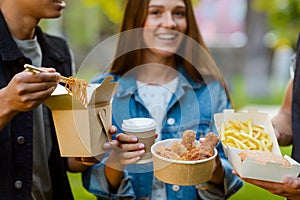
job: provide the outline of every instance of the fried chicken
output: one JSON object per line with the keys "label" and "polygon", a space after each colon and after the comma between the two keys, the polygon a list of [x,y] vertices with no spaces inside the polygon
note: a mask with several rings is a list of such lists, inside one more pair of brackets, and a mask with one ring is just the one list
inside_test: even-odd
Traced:
{"label": "fried chicken", "polygon": [[172,152],[170,148],[165,146],[160,146],[155,150],[157,154],[161,156],[169,159],[177,160],[181,157],[179,155],[174,152]]}
{"label": "fried chicken", "polygon": [[219,137],[215,134],[211,132],[206,135],[205,139],[200,146],[197,146],[189,151],[186,152],[183,159],[188,160],[199,160],[206,159],[214,155],[214,147],[218,144],[219,140]]}
{"label": "fried chicken", "polygon": [[214,149],[216,145],[217,145],[219,141],[219,137],[215,134],[211,132],[206,135],[205,140],[200,144],[202,145],[198,146],[194,145],[196,134],[194,131],[189,130],[184,132],[183,137],[183,138],[181,142],[182,143],[174,142],[171,147],[169,147],[161,146],[156,149],[156,153],[162,156],[170,159],[179,160],[192,161],[206,159],[213,156],[214,154]]}
{"label": "fried chicken", "polygon": [[190,149],[194,144],[196,137],[196,132],[192,130],[186,130],[185,132],[184,130],[183,137],[181,143],[186,149]]}
{"label": "fried chicken", "polygon": [[187,150],[187,148],[183,145],[182,144],[177,142],[176,140],[172,145],[171,147],[171,151],[179,155],[180,156],[182,156]]}

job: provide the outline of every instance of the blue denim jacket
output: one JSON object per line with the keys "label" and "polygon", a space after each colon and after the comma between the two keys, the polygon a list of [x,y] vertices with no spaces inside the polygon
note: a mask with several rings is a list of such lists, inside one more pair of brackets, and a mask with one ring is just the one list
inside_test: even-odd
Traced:
{"label": "blue denim jacket", "polygon": [[[222,86],[216,81],[206,84],[193,82],[182,69],[180,69],[179,80],[177,89],[169,103],[161,132],[161,139],[177,138],[181,138],[184,131],[189,129],[197,131],[197,139],[211,131],[217,133],[214,123],[213,114],[223,112],[223,109],[230,108],[230,104]],[[83,174],[83,184],[87,190],[102,199],[121,199],[125,198],[134,199],[139,199],[147,196],[150,200],[153,182],[153,172],[152,163],[144,164],[136,164],[127,166],[123,179],[116,194],[109,193],[109,187],[104,172],[104,161],[92,167]],[[226,199],[240,189],[243,185],[241,180],[236,176],[232,174],[232,167],[230,166],[220,143],[218,144],[217,149],[225,171],[224,192],[216,187],[211,187],[207,190],[203,190],[203,185],[195,186],[174,186],[170,184],[165,184],[167,199]],[[116,77],[119,83],[119,88],[113,100],[112,106],[113,108],[113,124],[117,126],[119,130],[124,119],[135,117],[151,117],[137,91],[136,81],[134,77],[124,77]]]}

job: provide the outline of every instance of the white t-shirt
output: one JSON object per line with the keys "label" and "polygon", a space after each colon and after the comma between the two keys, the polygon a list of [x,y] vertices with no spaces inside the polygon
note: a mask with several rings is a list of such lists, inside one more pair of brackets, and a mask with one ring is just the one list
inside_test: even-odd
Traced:
{"label": "white t-shirt", "polygon": [[[48,160],[50,156],[52,145],[51,133],[49,129],[49,125],[46,125],[46,123],[50,123],[46,120],[44,120],[44,113],[42,105],[40,105],[33,110],[33,171],[32,190],[31,194],[33,199],[43,200],[44,199],[52,199],[52,187],[50,174],[48,166]],[[36,37],[30,40],[19,40],[15,37],[14,39],[17,45],[20,50],[26,57],[31,59],[33,65],[39,67],[41,66],[42,60],[42,52],[39,44]]]}
{"label": "white t-shirt", "polygon": [[[176,78],[164,85],[151,85],[147,84],[137,81],[138,93],[141,98],[145,104],[146,107],[149,111],[153,119],[156,121],[157,125],[156,132],[158,135],[157,141],[161,140],[161,134],[162,124],[164,119],[166,115],[166,110],[171,98],[175,92],[178,84],[178,76]],[[165,184],[160,181],[154,177],[152,189],[152,199],[159,200],[166,200],[166,191]]]}
{"label": "white t-shirt", "polygon": [[176,77],[176,78],[164,85],[152,85],[143,83],[139,81],[137,81],[138,91],[138,93],[152,117],[156,122],[157,124],[156,132],[157,132],[159,136],[158,136],[157,140],[160,140],[160,134],[162,126],[163,121],[166,114],[166,109],[168,105],[173,94],[175,93],[178,82],[178,77]]}

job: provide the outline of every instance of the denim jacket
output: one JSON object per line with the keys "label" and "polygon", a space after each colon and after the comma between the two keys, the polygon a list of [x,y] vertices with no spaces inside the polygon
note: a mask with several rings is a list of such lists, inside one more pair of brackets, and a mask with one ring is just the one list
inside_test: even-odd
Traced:
{"label": "denim jacket", "polygon": [[295,73],[293,83],[293,90],[292,109],[292,120],[293,140],[292,158],[299,162],[300,162],[300,133],[299,135],[300,127],[300,123],[299,125],[300,117],[300,108],[299,104],[300,100],[300,32],[299,34],[297,43],[296,54],[296,62]]}
{"label": "denim jacket", "polygon": [[[179,79],[178,86],[169,103],[161,132],[161,139],[177,138],[181,138],[184,131],[189,129],[197,131],[197,139],[204,136],[211,131],[217,133],[213,116],[216,113],[223,112],[223,109],[230,108],[230,104],[223,88],[216,80],[207,84],[194,82],[184,71],[183,68],[179,68]],[[124,175],[123,179],[116,194],[109,193],[109,187],[104,172],[104,165],[105,159],[102,162],[92,167],[83,174],[83,183],[86,189],[97,196],[101,199],[140,199],[144,197],[151,199],[151,194],[153,182],[153,172],[152,163],[144,164],[136,164],[127,166]],[[242,187],[242,181],[236,176],[232,174],[232,168],[224,154],[221,144],[219,142],[217,149],[225,171],[224,191],[216,187],[206,187],[210,189],[204,189],[207,184],[203,184],[196,186],[176,186],[169,184],[165,184],[167,199],[226,199]],[[120,130],[122,120],[135,117],[151,117],[137,91],[136,81],[134,77],[116,77],[119,83],[119,88],[113,100],[112,106],[113,110],[113,123]]]}

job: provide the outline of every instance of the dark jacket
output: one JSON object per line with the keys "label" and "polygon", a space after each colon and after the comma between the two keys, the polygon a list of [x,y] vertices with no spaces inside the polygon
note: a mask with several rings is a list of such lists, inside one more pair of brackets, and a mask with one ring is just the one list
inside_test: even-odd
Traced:
{"label": "dark jacket", "polygon": [[299,162],[300,162],[300,33],[299,35],[297,44],[296,55],[296,66],[294,78],[293,87],[292,109],[292,122],[293,138],[293,142],[292,157]]}
{"label": "dark jacket", "polygon": [[[32,137],[33,129],[33,117],[32,112],[24,112],[17,114],[0,132],[0,199],[6,200],[15,199],[31,199],[32,167],[32,161],[33,157],[32,153],[33,145]],[[31,63],[30,59],[24,57],[18,48],[11,36],[4,18],[0,11],[0,89],[6,86],[15,74],[24,70],[23,64],[27,63]],[[71,76],[71,58],[67,44],[63,39],[45,34],[37,26],[36,33],[42,52],[42,66],[54,68],[63,75],[67,76]],[[53,122],[50,110],[44,106],[44,110],[47,110],[47,116],[43,116],[49,119],[51,128],[53,145],[48,163],[50,171],[54,199],[73,199],[66,172],[67,167],[65,158],[60,157],[58,145]]]}

